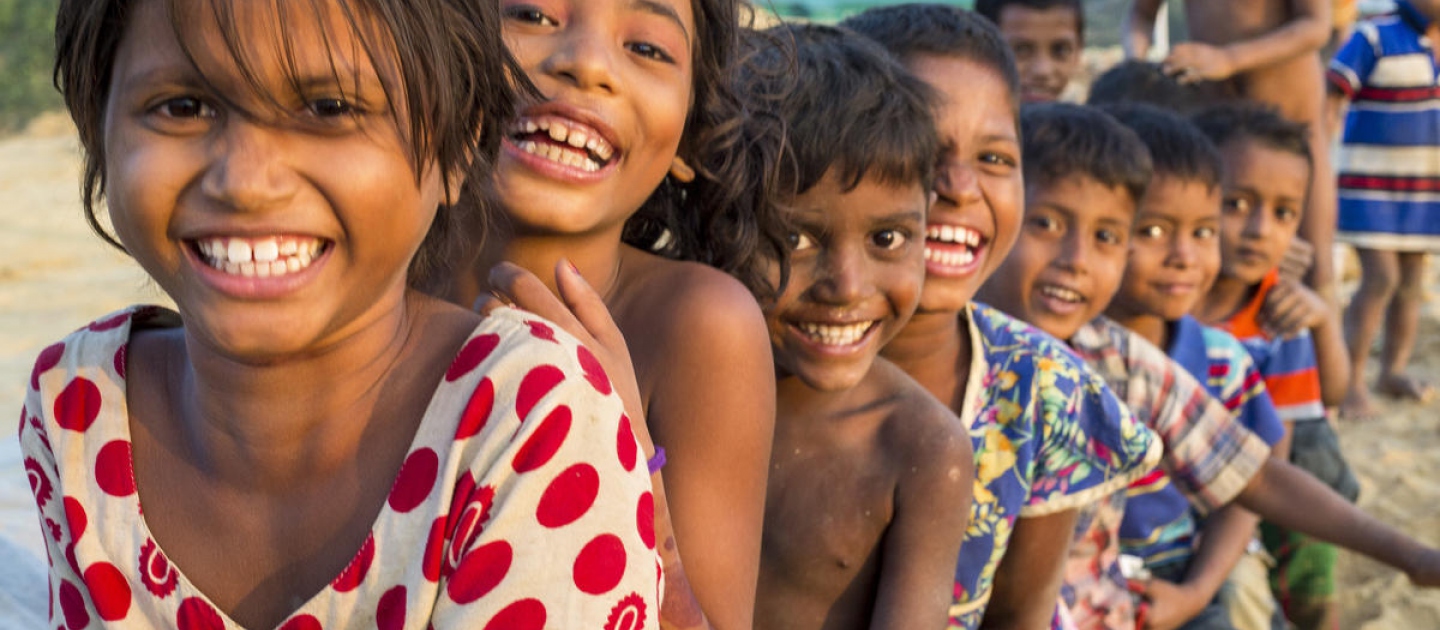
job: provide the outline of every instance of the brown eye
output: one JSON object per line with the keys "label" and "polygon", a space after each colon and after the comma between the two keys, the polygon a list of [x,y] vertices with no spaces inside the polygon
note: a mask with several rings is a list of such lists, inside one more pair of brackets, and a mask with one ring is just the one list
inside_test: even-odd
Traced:
{"label": "brown eye", "polygon": [[815,242],[810,236],[802,232],[792,232],[786,237],[793,251],[801,251],[810,249],[815,247]]}
{"label": "brown eye", "polygon": [[166,100],[155,107],[154,111],[165,116],[173,118],[196,118],[214,116],[214,110],[205,105],[200,99],[192,97],[179,97]]}
{"label": "brown eye", "polygon": [[886,250],[892,250],[897,249],[905,244],[908,239],[904,234],[897,230],[883,230],[872,234],[871,239],[872,243],[876,246]]}

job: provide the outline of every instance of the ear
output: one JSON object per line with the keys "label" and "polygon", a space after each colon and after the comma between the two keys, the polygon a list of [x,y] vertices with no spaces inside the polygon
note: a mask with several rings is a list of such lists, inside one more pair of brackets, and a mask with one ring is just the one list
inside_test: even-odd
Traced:
{"label": "ear", "polygon": [[669,174],[677,180],[683,183],[691,183],[695,178],[696,174],[693,168],[688,165],[681,156],[677,156],[673,159]]}

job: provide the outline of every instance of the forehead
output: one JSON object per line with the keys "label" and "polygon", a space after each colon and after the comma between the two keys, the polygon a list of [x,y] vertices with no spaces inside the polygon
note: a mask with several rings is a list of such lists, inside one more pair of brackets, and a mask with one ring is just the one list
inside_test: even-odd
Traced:
{"label": "forehead", "polygon": [[966,131],[1018,141],[1017,119],[1018,109],[1007,83],[998,70],[967,58],[951,55],[917,54],[906,60],[906,66],[910,71],[936,91],[936,124],[944,142],[954,144],[958,139],[955,135]]}
{"label": "forehead", "polygon": [[1241,183],[1251,187],[1303,196],[1308,189],[1310,170],[1309,162],[1302,156],[1269,146],[1252,138],[1238,137],[1228,141],[1219,147],[1224,166],[1226,180],[1233,185]]}
{"label": "forehead", "polygon": [[1038,9],[1015,4],[1009,4],[1002,8],[999,15],[999,28],[1007,35],[1023,35],[1038,36],[1042,35],[1052,38],[1064,37],[1074,39],[1078,37],[1079,27],[1078,14],[1070,7],[1060,6]]}
{"label": "forehead", "polygon": [[832,168],[817,184],[794,198],[790,204],[792,217],[808,222],[837,223],[845,221],[865,221],[885,219],[910,219],[923,220],[929,194],[919,181],[903,184],[887,182],[869,174],[852,188],[845,190],[836,174],[837,170]]}
{"label": "forehead", "polygon": [[1130,225],[1133,221],[1137,210],[1135,201],[1123,186],[1109,186],[1087,175],[1074,174],[1059,178],[1047,184],[1037,184],[1027,186],[1027,211],[1058,211],[1078,223],[1100,223]]}
{"label": "forehead", "polygon": [[1137,210],[1137,217],[1168,218],[1179,221],[1188,220],[1198,220],[1218,217],[1220,213],[1219,201],[1221,196],[1220,189],[1197,180],[1181,178],[1167,175],[1155,175],[1147,188],[1143,199]]}

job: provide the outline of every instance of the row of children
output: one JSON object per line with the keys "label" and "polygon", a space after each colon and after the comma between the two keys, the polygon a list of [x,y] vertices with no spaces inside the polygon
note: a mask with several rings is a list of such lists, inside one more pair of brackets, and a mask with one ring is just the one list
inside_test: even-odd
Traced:
{"label": "row of children", "polygon": [[[1151,560],[1146,626],[1172,628],[1203,610],[1249,538],[1254,516],[1342,544],[1403,569],[1420,584],[1440,583],[1440,554],[1369,518],[1270,450],[1279,435],[1257,374],[1273,375],[1279,418],[1298,421],[1313,409],[1284,337],[1273,343],[1252,319],[1268,288],[1310,181],[1309,153],[1266,134],[1304,134],[1265,111],[1220,110],[1209,141],[1161,112],[1050,106],[1020,112],[1020,77],[1001,33],[974,13],[934,4],[871,10],[837,27],[740,28],[743,4],[729,0],[329,2],[305,5],[175,0],[63,1],[59,7],[57,78],[86,150],[85,204],[92,226],[103,198],[115,241],[140,262],[179,310],[138,307],[101,319],[40,353],[19,430],[50,556],[52,620],[67,627],[798,627],[1097,624],[1129,628],[1141,620],[1118,569],[1121,543]],[[1195,169],[1171,168],[1138,138],[1169,134],[1195,143],[1175,148]],[[1317,309],[1274,299],[1275,325],[1309,329]],[[1193,310],[1271,353],[1254,357],[1184,315]],[[1150,343],[1174,349],[1180,368]]]}

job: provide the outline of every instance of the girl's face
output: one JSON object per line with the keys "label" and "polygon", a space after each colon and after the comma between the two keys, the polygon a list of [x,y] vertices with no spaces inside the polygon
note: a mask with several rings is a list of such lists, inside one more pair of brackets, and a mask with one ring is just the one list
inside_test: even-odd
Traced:
{"label": "girl's face", "polygon": [[500,196],[518,232],[581,233],[618,230],[660,184],[676,158],[691,103],[696,35],[692,8],[688,0],[502,0],[503,31],[507,45],[544,98],[522,107],[502,146],[497,179]]}
{"label": "girl's face", "polygon": [[225,44],[225,37],[208,2],[181,3],[187,41],[178,41],[164,1],[142,0],[130,15],[116,57],[104,122],[105,165],[108,175],[107,201],[115,231],[129,251],[179,306],[191,338],[237,361],[261,361],[320,351],[370,324],[399,313],[409,264],[447,193],[433,167],[417,177],[406,139],[397,128],[384,87],[396,85],[395,67],[374,67],[339,10],[322,3],[314,14],[291,11],[282,34],[270,3],[233,3],[235,33],[244,44],[246,75]]}
{"label": "girl's face", "polygon": [[1023,201],[1020,140],[1015,109],[1007,84],[998,73],[978,63],[960,57],[920,55],[908,60],[907,67],[939,93],[936,121],[942,144],[935,190],[938,196],[928,215],[925,255],[927,274],[919,312],[957,312],[964,309],[986,278],[1000,265],[1016,238]]}

